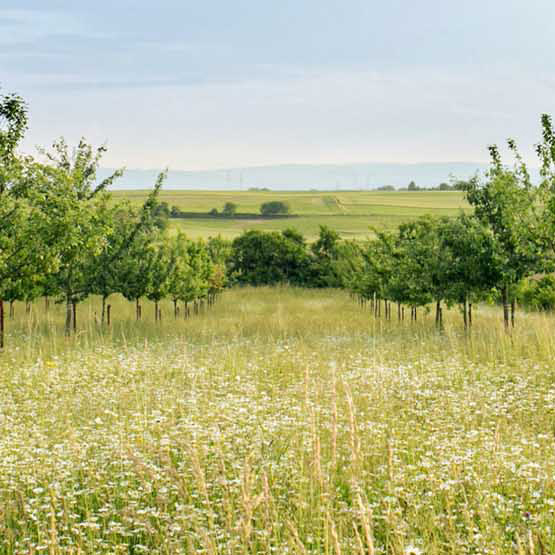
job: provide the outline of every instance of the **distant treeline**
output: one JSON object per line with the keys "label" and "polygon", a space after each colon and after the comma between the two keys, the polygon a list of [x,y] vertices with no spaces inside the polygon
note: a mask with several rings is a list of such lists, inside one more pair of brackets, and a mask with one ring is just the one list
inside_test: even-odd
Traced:
{"label": "distant treeline", "polygon": [[282,201],[271,201],[260,204],[260,212],[256,213],[250,212],[238,212],[236,203],[230,202],[226,202],[221,212],[214,208],[207,212],[189,211],[184,211],[175,205],[170,208],[166,201],[158,204],[157,212],[167,218],[186,219],[202,219],[209,218],[232,219],[256,219],[261,220],[291,218],[298,216],[289,213],[290,209],[289,203]]}
{"label": "distant treeline", "polygon": [[412,180],[407,187],[396,187],[392,185],[379,186],[376,190],[379,191],[447,191],[465,191],[468,187],[470,181],[456,180],[451,183],[443,182],[435,187],[423,187],[419,186]]}

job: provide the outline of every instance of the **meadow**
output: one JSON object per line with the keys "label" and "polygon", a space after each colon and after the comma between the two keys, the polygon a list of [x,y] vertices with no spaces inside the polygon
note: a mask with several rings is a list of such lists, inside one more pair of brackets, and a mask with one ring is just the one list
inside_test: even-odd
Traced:
{"label": "meadow", "polygon": [[545,554],[555,552],[555,369],[555,321],[550,314],[519,313],[515,330],[506,334],[499,307],[478,306],[472,331],[466,334],[458,310],[447,311],[444,332],[436,331],[433,315],[420,310],[417,322],[377,319],[342,291],[281,288],[238,288],[223,292],[214,308],[188,319],[174,319],[170,303],[162,303],[163,321],[154,323],[153,307],[145,302],[142,322],[134,322],[134,305],[118,298],[112,299],[112,327],[102,328],[98,325],[99,300],[94,297],[80,307],[79,331],[73,338],[63,338],[63,307],[39,301],[29,308],[16,302],[14,319],[8,320],[8,347],[0,356],[0,554],[101,554],[392,554]]}
{"label": "meadow", "polygon": [[[404,191],[203,191],[161,191],[160,200],[185,211],[207,213],[214,207],[220,211],[226,202],[236,203],[238,212],[259,213],[259,207],[264,202],[275,200],[284,200],[290,203],[292,213],[296,218],[271,220],[252,220],[200,218],[171,221],[172,228],[184,230],[192,238],[221,235],[226,238],[233,238],[246,229],[279,230],[293,226],[310,239],[314,239],[318,235],[319,225],[326,225],[337,231],[345,238],[363,238],[371,235],[371,228],[394,229],[401,223],[424,214],[454,216],[461,210],[469,209],[462,192],[434,191],[408,192]],[[114,191],[114,197],[119,200],[126,197],[135,206],[145,201],[147,191]]]}

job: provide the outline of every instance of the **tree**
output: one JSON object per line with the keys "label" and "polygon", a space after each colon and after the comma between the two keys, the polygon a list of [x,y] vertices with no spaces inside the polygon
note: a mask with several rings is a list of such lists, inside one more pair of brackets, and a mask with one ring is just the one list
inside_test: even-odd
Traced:
{"label": "tree", "polygon": [[148,299],[155,303],[155,321],[160,320],[159,302],[169,294],[170,290],[171,277],[176,265],[176,257],[177,253],[171,246],[168,240],[165,238],[163,240],[149,249],[147,254],[148,258],[148,265],[150,277],[150,282],[146,294]]}
{"label": "tree", "polygon": [[515,296],[515,286],[523,278],[534,273],[541,264],[542,256],[541,240],[538,231],[541,225],[538,215],[539,194],[542,190],[533,187],[528,171],[521,158],[514,141],[509,139],[508,144],[515,157],[516,163],[513,169],[503,166],[497,145],[489,147],[491,163],[485,183],[476,178],[469,181],[466,188],[467,201],[473,206],[477,219],[489,228],[495,241],[495,254],[501,271],[497,287],[501,290],[505,328],[509,329],[509,321],[514,325]]}
{"label": "tree", "polygon": [[88,277],[88,292],[100,295],[102,299],[101,316],[101,324],[105,322],[107,299],[111,294],[124,289],[126,265],[126,259],[133,254],[135,243],[140,242],[149,237],[154,240],[158,230],[157,199],[166,174],[162,172],[158,177],[156,184],[143,205],[138,211],[127,204],[121,203],[105,205],[105,213],[101,219],[107,223],[106,237],[101,251],[96,255],[89,258],[88,267],[85,273]]}
{"label": "tree", "polygon": [[222,211],[222,214],[227,217],[231,217],[235,215],[237,211],[237,206],[235,203],[231,202],[226,202]]}
{"label": "tree", "polygon": [[52,224],[60,243],[57,269],[52,276],[66,306],[65,333],[69,336],[72,329],[76,331],[76,305],[90,293],[88,269],[90,265],[90,258],[101,254],[110,232],[110,228],[107,187],[123,173],[121,169],[96,185],[96,174],[99,163],[106,149],[102,146],[95,150],[82,139],[72,152],[62,138],[53,144],[52,152],[41,150],[50,164],[43,166],[43,174],[51,190],[55,191],[56,195],[52,208]]}
{"label": "tree", "polygon": [[488,229],[475,217],[464,214],[460,214],[456,219],[441,218],[438,230],[443,247],[442,252],[446,262],[446,272],[444,276],[447,285],[446,298],[448,304],[458,303],[462,310],[465,328],[469,327],[472,323],[472,303],[485,298],[501,279],[500,269],[496,255],[494,238]]}
{"label": "tree", "polygon": [[27,128],[27,107],[22,98],[16,95],[0,96],[0,349],[4,343],[4,310],[3,299],[8,291],[20,290],[22,296],[29,298],[30,292],[25,289],[30,286],[36,292],[36,285],[45,273],[54,268],[56,263],[54,247],[59,243],[58,238],[52,231],[50,224],[53,193],[43,187],[35,164],[30,157],[22,157],[17,154],[16,149]]}
{"label": "tree", "polygon": [[291,238],[289,230],[284,233],[274,232],[263,232],[255,230],[245,232],[240,236],[233,240],[230,261],[230,269],[232,277],[240,283],[254,285],[268,285],[280,283],[289,283],[297,285],[305,284],[309,270],[310,259],[303,244],[298,242],[298,238]]}
{"label": "tree", "polygon": [[290,210],[290,206],[288,202],[282,201],[270,201],[261,204],[260,209],[261,214],[266,216],[269,215],[273,215],[288,214]]}
{"label": "tree", "polygon": [[336,263],[339,257],[339,251],[340,237],[338,233],[326,226],[321,225],[318,239],[311,245],[310,249],[314,258],[312,267],[313,271],[313,279],[312,285],[318,287],[340,287],[342,282]]}

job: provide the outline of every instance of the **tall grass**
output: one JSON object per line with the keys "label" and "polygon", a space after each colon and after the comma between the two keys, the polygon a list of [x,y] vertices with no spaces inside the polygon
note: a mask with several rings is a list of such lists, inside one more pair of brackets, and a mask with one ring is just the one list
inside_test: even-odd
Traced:
{"label": "tall grass", "polygon": [[0,553],[196,553],[221,554],[312,553],[337,554],[555,553],[555,372],[552,365],[555,323],[550,315],[522,314],[512,335],[505,334],[498,309],[479,307],[472,332],[466,334],[457,311],[447,313],[445,333],[436,332],[433,317],[420,314],[418,323],[377,320],[341,292],[246,288],[225,293],[213,310],[188,319],[174,320],[171,304],[164,305],[162,322],[155,325],[152,308],[144,302],[142,322],[134,322],[134,306],[118,298],[112,302],[113,324],[109,330],[95,323],[96,299],[80,308],[80,331],[75,338],[63,338],[63,309],[53,306],[46,316],[41,302],[27,315],[21,304],[9,326],[8,347],[0,357]]}

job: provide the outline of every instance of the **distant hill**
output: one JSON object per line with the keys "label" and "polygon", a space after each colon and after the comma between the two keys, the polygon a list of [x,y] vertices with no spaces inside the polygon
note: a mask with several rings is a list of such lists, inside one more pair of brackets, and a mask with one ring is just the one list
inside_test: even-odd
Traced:
{"label": "distant hill", "polygon": [[[459,179],[466,179],[478,172],[482,172],[488,167],[484,164],[469,162],[446,163],[393,164],[385,163],[336,164],[322,165],[300,164],[264,166],[201,171],[190,171],[174,170],[169,172],[165,189],[214,189],[218,190],[233,189],[246,189],[250,187],[261,187],[284,190],[298,190],[317,189],[321,190],[374,189],[381,186],[390,185],[397,187],[406,187],[412,179],[420,186],[427,187],[436,186],[442,182],[447,182],[452,177]],[[160,170],[148,170],[128,169],[123,177],[115,184],[114,189],[132,189],[151,188]],[[100,176],[107,175],[111,170],[103,169]]]}

